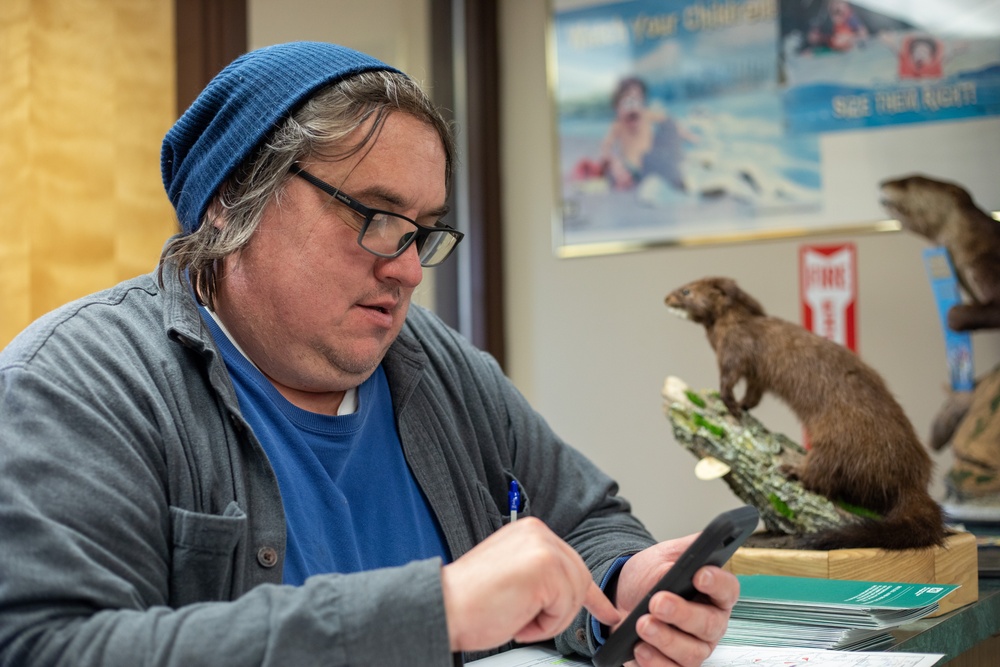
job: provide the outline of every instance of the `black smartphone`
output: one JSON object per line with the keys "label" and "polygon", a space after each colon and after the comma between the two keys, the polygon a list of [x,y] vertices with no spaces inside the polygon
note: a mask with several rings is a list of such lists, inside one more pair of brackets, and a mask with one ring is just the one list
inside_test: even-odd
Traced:
{"label": "black smartphone", "polygon": [[633,658],[633,649],[638,640],[635,625],[638,618],[648,612],[648,604],[654,593],[666,590],[691,600],[697,592],[692,583],[693,576],[704,565],[722,566],[755,529],[759,519],[759,513],[755,507],[748,505],[721,513],[712,520],[661,579],[632,611],[621,625],[609,636],[604,644],[593,657],[595,667],[618,667]]}

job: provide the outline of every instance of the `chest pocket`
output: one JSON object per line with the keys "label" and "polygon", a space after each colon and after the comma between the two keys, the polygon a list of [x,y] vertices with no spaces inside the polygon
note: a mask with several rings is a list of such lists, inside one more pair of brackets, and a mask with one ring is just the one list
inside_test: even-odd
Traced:
{"label": "chest pocket", "polygon": [[504,487],[498,492],[497,497],[493,496],[490,491],[483,483],[477,482],[477,487],[485,512],[485,520],[487,521],[486,534],[491,533],[510,522],[510,515],[509,498],[507,494],[511,481],[518,481],[520,497],[519,516],[523,517],[531,514],[530,496],[522,483],[514,477],[512,473],[504,470],[505,482]]}
{"label": "chest pocket", "polygon": [[246,540],[248,518],[234,500],[229,504],[221,515],[199,513],[170,506],[170,516],[172,532],[170,589],[169,602],[173,608],[196,602],[229,600],[233,589],[234,564],[238,545]]}

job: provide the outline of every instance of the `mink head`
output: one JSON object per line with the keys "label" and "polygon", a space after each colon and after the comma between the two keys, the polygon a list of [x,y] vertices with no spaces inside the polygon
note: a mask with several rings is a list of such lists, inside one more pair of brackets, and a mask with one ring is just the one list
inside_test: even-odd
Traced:
{"label": "mink head", "polygon": [[664,301],[671,312],[681,317],[706,326],[711,326],[718,318],[727,313],[740,314],[748,316],[764,316],[764,310],[756,300],[737,286],[736,282],[730,278],[722,277],[708,277],[686,284],[667,295]]}
{"label": "mink head", "polygon": [[902,178],[886,180],[880,183],[880,202],[890,215],[894,216],[905,229],[934,240],[955,209],[976,208],[970,194],[956,183],[935,180],[921,175],[911,175]]}

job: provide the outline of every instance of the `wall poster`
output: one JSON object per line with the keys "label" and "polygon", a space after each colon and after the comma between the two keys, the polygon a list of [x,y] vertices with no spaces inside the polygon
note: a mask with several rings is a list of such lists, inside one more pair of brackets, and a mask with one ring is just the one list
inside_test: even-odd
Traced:
{"label": "wall poster", "polygon": [[558,201],[553,243],[561,257],[609,252],[665,243],[696,243],[867,229],[896,229],[877,203],[879,181],[915,171],[964,185],[986,208],[999,208],[1000,199],[985,172],[996,173],[1000,163],[1000,0],[875,0],[852,2],[841,0],[554,0],[549,37],[558,151]]}

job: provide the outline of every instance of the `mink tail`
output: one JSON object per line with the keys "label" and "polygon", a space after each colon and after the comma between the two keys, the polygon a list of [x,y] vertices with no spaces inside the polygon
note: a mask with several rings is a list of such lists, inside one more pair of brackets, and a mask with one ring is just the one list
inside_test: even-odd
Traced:
{"label": "mink tail", "polygon": [[805,549],[824,550],[855,548],[878,548],[890,550],[915,549],[941,545],[949,532],[945,525],[942,509],[929,495],[921,491],[910,491],[902,494],[894,507],[881,519],[868,519],[842,527],[827,530],[803,536],[798,546]]}

